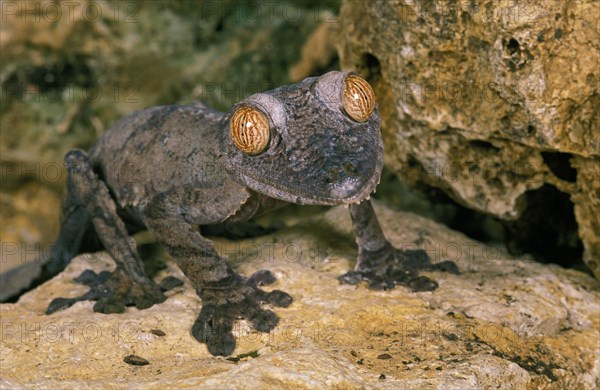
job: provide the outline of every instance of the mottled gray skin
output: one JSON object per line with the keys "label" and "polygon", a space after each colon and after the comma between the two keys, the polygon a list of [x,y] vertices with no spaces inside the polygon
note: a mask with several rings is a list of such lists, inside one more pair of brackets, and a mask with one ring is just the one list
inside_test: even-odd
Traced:
{"label": "mottled gray skin", "polygon": [[[457,273],[454,263],[431,264],[422,251],[403,252],[393,248],[384,237],[368,198],[379,182],[383,161],[383,149],[377,110],[362,124],[344,114],[341,98],[344,80],[348,73],[332,72],[318,78],[308,78],[298,83],[248,97],[223,114],[201,105],[155,107],[134,113],[120,120],[102,136],[88,154],[79,150],[70,151],[65,158],[70,173],[55,257],[45,268],[50,275],[62,269],[75,254],[87,249],[83,244],[90,231],[99,238],[103,246],[115,259],[118,268],[112,273],[87,271],[76,280],[91,287],[89,292],[75,299],[57,298],[50,303],[47,313],[63,309],[80,300],[97,300],[93,310],[106,313],[122,312],[128,304],[143,309],[165,300],[164,291],[179,283],[175,278],[168,278],[159,286],[146,276],[131,234],[148,228],[173,257],[203,301],[202,310],[192,329],[194,337],[207,345],[213,355],[230,355],[236,347],[231,330],[235,320],[241,317],[250,320],[258,331],[269,332],[279,320],[273,312],[260,306],[265,303],[286,308],[293,300],[283,291],[264,292],[257,286],[275,281],[270,271],[259,271],[247,279],[236,273],[215,250],[213,243],[200,234],[207,226],[226,227],[290,203],[324,205],[349,204],[360,254],[355,270],[340,277],[340,281],[354,284],[367,279],[371,288],[384,289],[403,284],[414,290],[434,290],[438,283],[417,274],[417,269],[440,269]],[[241,105],[256,107],[266,114],[270,123],[271,135],[268,149],[259,155],[251,156],[239,151],[230,139],[229,124],[232,113]]]}

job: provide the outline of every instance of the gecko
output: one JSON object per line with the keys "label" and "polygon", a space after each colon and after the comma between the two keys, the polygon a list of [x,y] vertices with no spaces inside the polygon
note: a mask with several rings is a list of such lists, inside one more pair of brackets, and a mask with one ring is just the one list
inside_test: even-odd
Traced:
{"label": "gecko", "polygon": [[263,269],[247,277],[236,272],[217,251],[213,242],[205,236],[211,228],[226,228],[289,204],[310,205],[348,205],[358,250],[356,267],[338,278],[340,282],[355,285],[365,280],[370,289],[386,290],[400,284],[414,291],[434,291],[438,282],[419,274],[422,270],[458,273],[458,267],[451,261],[432,263],[423,250],[401,250],[392,246],[383,233],[370,200],[380,180],[383,164],[383,148],[378,107],[373,89],[366,80],[352,72],[333,71],[318,77],[310,77],[296,83],[246,97],[224,114],[201,103],[153,107],[129,114],[105,131],[88,152],[76,148],[66,154],[67,186],[62,205],[61,223],[50,261],[44,265],[44,273],[54,275],[62,271],[75,256],[91,248],[85,245],[91,235],[114,259],[117,268],[111,272],[84,271],[75,281],[90,287],[86,294],[73,298],[53,298],[45,312],[49,315],[84,300],[95,301],[93,310],[102,313],[123,313],[129,305],[144,309],[166,301],[165,292],[182,282],[170,276],[158,284],[147,276],[132,234],[147,229],[172,257],[200,298],[203,304],[191,330],[193,337],[206,345],[212,355],[228,356],[235,350],[234,322],[241,318],[250,322],[256,331],[269,332],[278,324],[278,317],[270,308],[289,306],[294,299],[282,290],[265,291],[261,287],[275,282],[274,273]]}

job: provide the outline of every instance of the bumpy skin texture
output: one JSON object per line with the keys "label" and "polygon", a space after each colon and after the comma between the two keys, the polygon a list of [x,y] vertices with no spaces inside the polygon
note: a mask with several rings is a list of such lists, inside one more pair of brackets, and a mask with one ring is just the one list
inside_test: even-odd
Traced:
{"label": "bumpy skin texture", "polygon": [[[377,108],[365,122],[354,121],[343,111],[342,94],[348,73],[331,72],[318,78],[309,78],[295,84],[251,96],[235,105],[229,113],[222,114],[202,105],[156,107],[131,114],[118,122],[102,136],[88,154],[77,149],[65,156],[69,173],[68,190],[63,205],[63,219],[53,260],[44,267],[47,274],[59,272],[74,255],[87,249],[84,244],[86,236],[95,235],[115,260],[117,267],[113,273],[87,271],[75,280],[91,287],[89,292],[78,298],[52,300],[47,314],[66,308],[79,300],[96,300],[94,311],[109,313],[121,312],[129,305],[143,309],[165,300],[164,291],[179,283],[171,278],[158,285],[147,277],[130,234],[145,228],[168,250],[202,299],[202,308],[191,333],[215,355],[230,355],[236,346],[231,329],[239,317],[249,319],[258,331],[269,332],[279,320],[273,312],[260,306],[265,303],[280,307],[287,307],[293,300],[287,293],[277,290],[267,293],[259,286],[275,282],[275,277],[268,271],[259,271],[247,279],[236,273],[216,251],[212,242],[201,235],[203,229],[221,230],[288,203],[330,205],[349,204],[360,254],[355,269],[339,278],[342,282],[354,284],[367,279],[371,288],[386,289],[402,284],[414,290],[434,290],[438,283],[417,274],[419,269],[458,272],[453,262],[432,265],[423,251],[402,252],[392,247],[384,236],[368,199],[379,181],[384,157]],[[258,155],[246,155],[233,144],[229,130],[230,118],[238,107],[251,107],[264,113],[270,124],[270,137],[267,149]]]}

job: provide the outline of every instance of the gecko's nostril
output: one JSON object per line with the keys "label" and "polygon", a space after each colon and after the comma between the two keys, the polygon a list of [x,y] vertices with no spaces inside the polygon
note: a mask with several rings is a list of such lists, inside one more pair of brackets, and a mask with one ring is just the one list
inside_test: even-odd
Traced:
{"label": "gecko's nostril", "polygon": [[323,180],[325,183],[335,185],[335,184],[345,180],[350,177],[357,176],[358,168],[353,164],[347,162],[338,167],[333,167],[328,170],[323,176]]}
{"label": "gecko's nostril", "polygon": [[333,168],[329,169],[324,180],[328,183],[333,184],[337,183],[340,179],[340,170],[337,168]]}
{"label": "gecko's nostril", "polygon": [[344,163],[342,167],[346,176],[353,176],[357,174],[358,170],[355,164],[348,162],[346,163]]}

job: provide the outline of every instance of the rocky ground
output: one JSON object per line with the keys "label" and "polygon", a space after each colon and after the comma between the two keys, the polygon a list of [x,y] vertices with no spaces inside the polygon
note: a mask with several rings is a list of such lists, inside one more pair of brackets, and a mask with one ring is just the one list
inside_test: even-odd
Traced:
{"label": "rocky ground", "polygon": [[[335,278],[353,265],[356,254],[348,211],[341,206],[318,216],[299,218],[298,222],[271,235],[239,241],[217,240],[219,250],[245,275],[267,267],[279,277],[274,287],[291,293],[295,301],[288,309],[275,309],[282,321],[270,334],[256,333],[242,320],[235,329],[238,344],[233,356],[226,358],[210,356],[205,347],[194,340],[189,331],[202,305],[189,283],[169,293],[168,301],[143,311],[131,308],[123,315],[105,315],[92,312],[92,302],[82,302],[65,311],[46,316],[43,311],[54,296],[77,296],[86,290],[71,280],[86,269],[107,270],[114,266],[106,254],[77,257],[63,274],[21,297],[17,303],[0,305],[2,340],[0,355],[2,388],[161,388],[168,387],[185,388],[370,388],[533,389],[596,388],[600,382],[600,288],[594,278],[580,272],[534,262],[528,257],[511,257],[499,247],[490,247],[414,214],[396,212],[379,205],[375,207],[386,234],[397,247],[425,247],[436,262],[446,258],[457,261],[462,274],[430,273],[441,285],[436,291],[413,293],[399,287],[391,291],[374,292],[363,286],[340,285]],[[169,260],[165,269],[156,274],[157,281],[168,275],[184,276]],[[130,354],[144,359],[150,364],[138,366],[123,362]]]}

